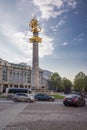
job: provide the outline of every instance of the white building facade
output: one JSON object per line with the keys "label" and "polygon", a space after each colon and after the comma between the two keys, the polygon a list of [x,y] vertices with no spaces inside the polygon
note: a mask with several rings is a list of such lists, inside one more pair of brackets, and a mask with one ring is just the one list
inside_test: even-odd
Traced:
{"label": "white building facade", "polygon": [[7,61],[0,59],[0,92],[5,92],[6,88],[10,87],[25,88],[30,88],[31,86],[31,67],[24,63],[16,64],[10,63]]}
{"label": "white building facade", "polygon": [[[0,60],[0,90],[1,94],[3,92],[5,92],[6,88],[12,87],[21,88],[30,88],[32,89],[31,83],[32,84],[31,80],[33,79],[31,79],[32,75],[31,77],[32,73],[32,67],[28,65],[25,63],[21,63],[17,64],[11,63],[5,60],[1,59]],[[49,82],[52,72],[45,70],[43,70],[39,68],[39,83],[41,87],[42,88],[49,89]]]}

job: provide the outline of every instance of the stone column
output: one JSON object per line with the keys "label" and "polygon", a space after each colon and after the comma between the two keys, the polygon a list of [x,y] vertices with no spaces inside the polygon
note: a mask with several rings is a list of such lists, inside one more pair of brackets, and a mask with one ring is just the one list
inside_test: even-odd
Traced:
{"label": "stone column", "polygon": [[1,92],[3,92],[3,85],[1,83]]}
{"label": "stone column", "polygon": [[[35,89],[39,89],[40,85],[39,84],[39,64],[38,51],[38,42],[33,42],[33,55],[32,68],[32,87]],[[38,36],[38,32],[34,33],[33,32],[33,36]]]}
{"label": "stone column", "polygon": [[41,43],[42,39],[43,38],[38,37],[38,35],[41,30],[41,29],[36,18],[34,17],[31,21],[29,25],[30,29],[33,34],[33,35],[34,36],[29,39],[31,44],[32,42],[33,44],[33,54],[32,69],[32,76],[31,80],[32,88],[35,89],[40,89],[41,87],[39,83],[39,64],[38,49],[38,43]]}
{"label": "stone column", "polygon": [[8,88],[10,88],[10,85],[8,83]]}

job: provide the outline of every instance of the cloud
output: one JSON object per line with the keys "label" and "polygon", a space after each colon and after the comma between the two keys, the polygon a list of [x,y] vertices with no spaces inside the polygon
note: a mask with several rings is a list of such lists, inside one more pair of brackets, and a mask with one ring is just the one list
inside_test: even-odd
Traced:
{"label": "cloud", "polygon": [[86,34],[82,33],[78,35],[72,40],[76,40],[74,41],[78,40],[76,41],[82,41],[84,39],[85,35]]}
{"label": "cloud", "polygon": [[37,6],[41,13],[41,17],[48,20],[50,18],[54,18],[61,15],[66,12],[70,10],[68,9],[72,9],[75,8],[77,3],[76,4],[76,0],[43,0],[45,1],[37,0],[33,0],[34,4]]}
{"label": "cloud", "polygon": [[[1,41],[4,42],[4,43],[6,47],[5,47],[7,51],[5,53],[7,59],[11,59],[15,62],[21,62],[21,60],[26,61],[28,60],[29,62],[30,58],[29,56],[26,58],[28,52],[26,51],[27,45],[25,39],[25,34],[21,32],[18,32],[16,28],[10,24],[11,25],[7,24],[2,25],[2,29],[1,27],[2,33],[4,38],[7,39],[7,42],[5,41]],[[3,49],[4,51],[4,46]]]}
{"label": "cloud", "polygon": [[58,24],[50,26],[50,28],[54,33],[55,35],[56,33],[56,32],[60,26],[62,26],[65,22],[66,21],[65,18],[62,18],[58,23]]}
{"label": "cloud", "polygon": [[64,24],[65,22],[65,20],[61,19],[63,20],[60,20],[57,26],[57,27]]}
{"label": "cloud", "polygon": [[73,8],[75,8],[77,4],[76,0],[64,0],[64,2],[66,2],[68,6],[68,7]]}
{"label": "cloud", "polygon": [[[9,42],[5,43],[7,47],[7,49],[6,47],[7,51],[5,51],[6,59],[10,59],[15,60],[12,62],[22,62],[20,61],[28,62],[30,61],[31,63],[32,57],[32,43],[29,43],[29,38],[33,37],[32,36],[32,33],[30,31],[20,32],[10,24],[6,24],[2,25],[2,28],[1,28],[3,36],[7,38],[9,40],[7,41]],[[43,40],[42,43],[39,43],[39,57],[43,58],[46,55],[50,55],[52,54],[54,49],[53,46],[53,39],[45,35],[44,30],[43,28],[43,30],[40,37],[42,37]],[[13,58],[13,59],[11,58],[12,56]],[[4,52],[3,50],[2,52]],[[4,51],[4,48],[3,49]]]}
{"label": "cloud", "polygon": [[64,46],[69,45],[67,44],[69,43],[65,42],[61,45]]}
{"label": "cloud", "polygon": [[45,35],[41,35],[44,36],[42,38],[42,42],[43,43],[39,44],[40,49],[39,47],[39,51],[40,57],[43,57],[47,55],[51,55],[52,54],[54,49],[53,44],[53,39]]}
{"label": "cloud", "polygon": [[38,5],[39,10],[41,11],[42,15],[41,17],[44,18],[49,19],[51,17],[56,17],[56,16],[61,14],[62,12],[63,11],[58,12],[54,11],[54,6],[57,6],[55,7],[60,8],[62,5],[62,1],[61,0],[57,1],[51,0],[53,1],[47,0],[42,1],[40,0],[33,0],[34,3],[37,7]]}

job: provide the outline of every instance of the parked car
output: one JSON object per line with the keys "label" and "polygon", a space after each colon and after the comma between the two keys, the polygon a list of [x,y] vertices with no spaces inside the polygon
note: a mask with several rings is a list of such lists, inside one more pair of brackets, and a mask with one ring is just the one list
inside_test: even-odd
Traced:
{"label": "parked car", "polygon": [[50,96],[46,94],[44,94],[38,93],[40,94],[36,94],[35,97],[36,100],[45,101],[54,101],[56,99],[52,96]]}
{"label": "parked car", "polygon": [[86,99],[87,97],[87,92],[84,92],[83,95]]}
{"label": "parked car", "polygon": [[14,93],[13,100],[14,102],[21,101],[34,102],[35,100],[34,95],[25,93],[16,93],[15,95]]}
{"label": "parked car", "polygon": [[77,94],[83,96],[85,98],[87,98],[87,92],[82,91],[84,92],[74,92],[76,91],[72,92],[72,94]]}
{"label": "parked car", "polygon": [[65,106],[69,105],[76,106],[80,107],[78,106],[85,106],[86,102],[83,96],[76,94],[70,94],[64,98],[63,101],[63,103]]}

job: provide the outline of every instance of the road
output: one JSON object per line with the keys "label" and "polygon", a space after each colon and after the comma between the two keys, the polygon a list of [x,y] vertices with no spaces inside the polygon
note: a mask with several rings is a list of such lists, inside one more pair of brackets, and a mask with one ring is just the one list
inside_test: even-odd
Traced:
{"label": "road", "polygon": [[53,102],[41,102],[37,101],[33,103],[14,103],[13,101],[5,100],[0,100],[0,130],[87,130],[87,105],[84,107],[66,107],[62,104],[62,100],[57,100]]}

